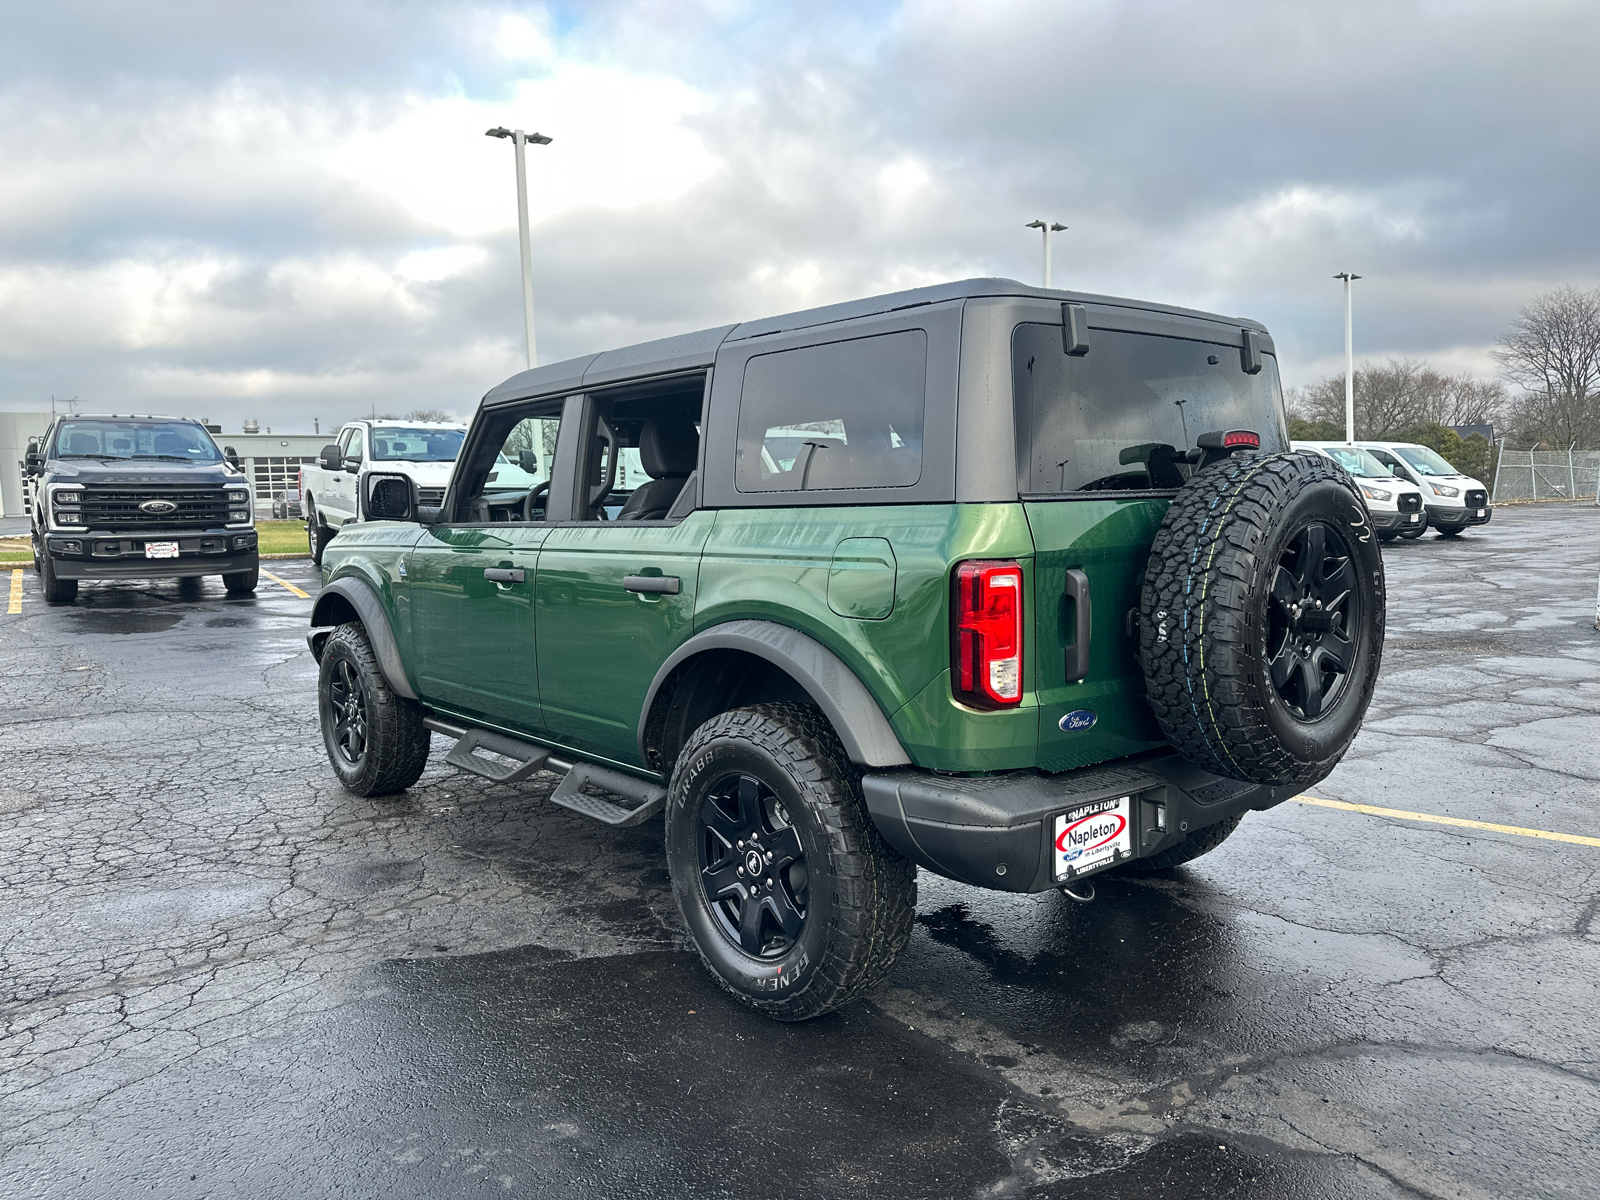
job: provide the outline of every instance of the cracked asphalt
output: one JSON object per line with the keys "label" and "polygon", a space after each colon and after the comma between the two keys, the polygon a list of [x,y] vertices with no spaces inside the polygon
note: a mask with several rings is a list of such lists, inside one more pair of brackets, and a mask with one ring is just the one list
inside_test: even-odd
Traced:
{"label": "cracked asphalt", "polygon": [[[546,803],[550,784],[499,787],[444,767],[442,740],[420,784],[400,798],[369,803],[336,787],[317,735],[313,664],[302,639],[310,602],[266,580],[254,600],[228,600],[219,582],[85,586],[73,608],[47,609],[28,574],[21,613],[0,619],[0,1196],[17,1197],[617,1196],[666,1197],[1595,1197],[1600,1185],[1600,849],[1290,804],[1251,817],[1219,851],[1162,878],[1101,881],[1096,903],[990,894],[923,874],[917,933],[886,987],[835,1015],[801,1026],[777,1026],[724,999],[686,947],[667,886],[658,827],[613,831]],[[1588,836],[1600,836],[1600,635],[1592,627],[1600,548],[1600,508],[1499,509],[1486,531],[1387,547],[1391,623],[1377,699],[1351,755],[1316,796]],[[273,573],[315,594],[309,563],[274,562]]]}

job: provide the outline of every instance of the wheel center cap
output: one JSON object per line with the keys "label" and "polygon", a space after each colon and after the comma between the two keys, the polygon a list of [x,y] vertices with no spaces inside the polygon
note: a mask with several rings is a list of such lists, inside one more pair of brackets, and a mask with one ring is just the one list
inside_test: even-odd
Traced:
{"label": "wheel center cap", "polygon": [[746,875],[753,877],[759,876],[764,869],[764,861],[763,856],[759,849],[753,847],[746,851],[745,860]]}

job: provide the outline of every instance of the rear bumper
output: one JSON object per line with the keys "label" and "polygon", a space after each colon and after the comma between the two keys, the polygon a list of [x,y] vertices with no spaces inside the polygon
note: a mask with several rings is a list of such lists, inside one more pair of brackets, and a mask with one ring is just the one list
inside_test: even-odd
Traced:
{"label": "rear bumper", "polygon": [[1053,816],[1093,801],[1133,795],[1133,857],[1147,857],[1169,849],[1192,832],[1248,810],[1269,808],[1296,794],[1294,787],[1263,787],[1214,776],[1172,753],[1148,756],[1057,774],[1025,772],[982,778],[943,776],[912,768],[873,772],[863,778],[867,807],[883,837],[906,857],[936,873],[974,885],[1010,892],[1040,892],[1059,885],[1052,872]]}
{"label": "rear bumper", "polygon": [[[106,534],[52,531],[45,535],[45,549],[51,558],[54,572],[59,579],[133,578],[137,579],[194,577],[248,571],[258,565],[259,557],[256,531],[219,529],[196,533]],[[145,556],[146,542],[178,542],[178,558],[150,559]]]}

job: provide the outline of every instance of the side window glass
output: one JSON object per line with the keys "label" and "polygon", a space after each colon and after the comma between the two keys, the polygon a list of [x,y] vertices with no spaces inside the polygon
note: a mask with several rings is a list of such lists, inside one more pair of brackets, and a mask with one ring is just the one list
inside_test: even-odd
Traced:
{"label": "side window glass", "polygon": [[736,457],[736,485],[741,492],[903,487],[915,484],[921,476],[928,338],[922,330],[907,331],[756,356],[747,362],[741,394]]}
{"label": "side window glass", "polygon": [[525,417],[514,424],[502,441],[489,468],[473,520],[490,522],[543,520],[547,504],[550,476],[561,418],[558,414]]}
{"label": "side window glass", "polygon": [[351,431],[348,448],[343,455],[347,458],[359,462],[364,460],[363,432],[358,428]]}

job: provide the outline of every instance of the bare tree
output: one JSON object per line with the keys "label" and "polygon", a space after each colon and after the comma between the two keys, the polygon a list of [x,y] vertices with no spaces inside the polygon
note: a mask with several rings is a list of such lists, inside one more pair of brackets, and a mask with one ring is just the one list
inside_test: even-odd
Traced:
{"label": "bare tree", "polygon": [[[1384,365],[1365,363],[1356,370],[1354,380],[1355,433],[1359,439],[1401,439],[1420,426],[1494,423],[1505,405],[1504,387],[1499,382],[1480,380],[1467,373],[1446,377],[1423,361],[1390,359]],[[1337,431],[1328,436],[1344,436],[1344,376],[1334,375],[1292,392],[1287,403],[1290,418],[1304,421],[1307,427]]]}
{"label": "bare tree", "polygon": [[1524,391],[1516,410],[1525,437],[1546,440],[1563,449],[1574,442],[1585,448],[1600,443],[1600,290],[1584,292],[1568,286],[1541,296],[1522,310],[1501,340],[1495,355],[1506,378]]}
{"label": "bare tree", "polygon": [[446,410],[435,408],[416,408],[406,413],[406,419],[415,421],[448,423],[456,421],[455,414]]}

